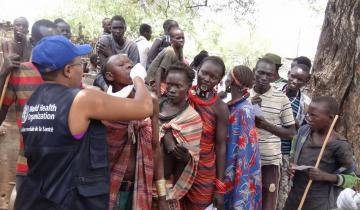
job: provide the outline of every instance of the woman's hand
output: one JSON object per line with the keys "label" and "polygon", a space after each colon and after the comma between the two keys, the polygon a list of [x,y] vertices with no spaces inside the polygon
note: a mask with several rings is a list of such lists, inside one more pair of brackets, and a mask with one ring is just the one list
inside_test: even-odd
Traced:
{"label": "woman's hand", "polygon": [[174,156],[179,160],[181,160],[185,162],[186,163],[190,160],[191,156],[187,148],[186,148],[182,145],[181,144],[177,144],[173,151]]}

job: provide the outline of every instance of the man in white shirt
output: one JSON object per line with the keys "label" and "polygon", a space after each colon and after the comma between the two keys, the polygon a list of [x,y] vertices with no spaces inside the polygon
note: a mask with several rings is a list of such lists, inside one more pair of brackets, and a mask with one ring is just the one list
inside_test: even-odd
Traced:
{"label": "man in white shirt", "polygon": [[141,24],[140,28],[139,29],[140,36],[135,40],[135,42],[137,45],[139,52],[140,58],[140,62],[146,69],[146,66],[148,55],[149,50],[151,46],[151,42],[149,41],[151,38],[152,33],[152,29],[150,25],[146,24]]}

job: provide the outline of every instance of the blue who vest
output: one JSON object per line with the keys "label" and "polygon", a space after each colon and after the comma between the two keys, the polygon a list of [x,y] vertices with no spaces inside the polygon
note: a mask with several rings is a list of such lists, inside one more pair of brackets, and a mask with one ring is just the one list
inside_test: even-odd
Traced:
{"label": "blue who vest", "polygon": [[20,187],[15,204],[15,209],[20,210],[72,209],[81,210],[108,210],[109,190],[109,174],[107,154],[106,133],[105,128],[100,121],[95,120],[91,120],[88,130],[82,138],[78,140],[73,137],[69,129],[68,122],[68,117],[72,103],[76,95],[81,89],[69,88],[59,84],[53,84],[45,83],[40,85],[30,98],[24,108],[22,117],[23,125],[21,132],[24,138],[24,142],[25,156],[27,159],[29,170],[24,182]]}

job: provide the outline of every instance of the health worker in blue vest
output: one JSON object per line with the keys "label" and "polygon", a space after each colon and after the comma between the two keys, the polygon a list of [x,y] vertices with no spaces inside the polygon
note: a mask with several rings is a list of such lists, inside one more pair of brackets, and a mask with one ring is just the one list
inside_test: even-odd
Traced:
{"label": "health worker in blue vest", "polygon": [[32,62],[39,70],[45,82],[37,88],[24,107],[22,118],[23,126],[21,130],[24,140],[25,153],[29,167],[29,172],[19,190],[15,205],[16,210],[54,209],[99,210],[108,210],[109,190],[109,175],[105,129],[100,120],[116,121],[121,120],[140,120],[152,115],[153,106],[151,97],[144,84],[143,78],[146,73],[144,69],[132,71],[131,75],[136,92],[134,99],[126,99],[115,97],[93,89],[80,89],[83,70],[83,65],[80,56],[88,54],[93,50],[89,45],[75,45],[63,36],[56,35],[43,38],[32,51]]}

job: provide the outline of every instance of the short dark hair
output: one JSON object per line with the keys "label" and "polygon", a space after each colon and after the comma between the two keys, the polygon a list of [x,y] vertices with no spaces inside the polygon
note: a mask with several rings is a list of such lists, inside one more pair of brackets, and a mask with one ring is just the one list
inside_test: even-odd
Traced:
{"label": "short dark hair", "polygon": [[216,56],[209,56],[205,58],[204,58],[200,64],[200,69],[201,67],[204,63],[208,61],[213,63],[213,64],[218,66],[220,67],[222,71],[222,76],[221,76],[222,78],[225,74],[226,69],[225,65],[223,61],[220,57]]}
{"label": "short dark hair", "polygon": [[275,67],[275,71],[276,69],[277,68],[275,63],[269,59],[265,58],[261,58],[259,59],[258,60],[255,66],[255,71],[257,68],[259,63],[262,62],[276,66]]}
{"label": "short dark hair", "polygon": [[170,31],[169,32],[170,38],[173,38],[173,36],[172,32],[176,30],[178,30],[182,31],[183,30],[178,27],[172,27]]}
{"label": "short dark hair", "polygon": [[111,18],[111,23],[114,21],[120,21],[125,25],[126,25],[126,21],[125,20],[122,16],[118,15],[116,15]]}
{"label": "short dark hair", "polygon": [[301,64],[306,65],[310,70],[312,66],[311,60],[307,57],[303,56],[298,56],[300,57],[296,57],[293,61],[293,62],[297,62],[297,64]]}
{"label": "short dark hair", "polygon": [[[45,72],[47,73],[42,73],[41,76],[44,81],[54,81],[58,75],[63,71],[61,70],[55,70],[57,71]],[[35,66],[38,67],[39,67],[38,65],[34,63]]]}
{"label": "short dark hair", "polygon": [[151,30],[151,26],[147,24],[143,23],[145,24],[141,24],[139,28],[139,32],[141,36],[142,35],[145,33],[149,33]]}
{"label": "short dark hair", "polygon": [[310,70],[308,66],[303,64],[298,64],[294,65],[291,69],[295,68],[299,68],[308,73],[309,74],[310,74]]}
{"label": "short dark hair", "polygon": [[169,31],[170,30],[169,26],[172,25],[173,22],[178,28],[178,24],[177,21],[170,19],[168,19],[164,21],[163,26],[164,31]]}
{"label": "short dark hair", "polygon": [[28,18],[26,18],[22,16],[20,17],[18,17],[14,19],[13,23],[15,23],[16,20],[21,19],[25,20],[27,27],[29,27],[29,23],[27,19]]}
{"label": "short dark hair", "polygon": [[111,20],[111,19],[106,17],[106,19],[105,17],[102,21],[102,23],[103,25],[106,20]]}
{"label": "short dark hair", "polygon": [[65,21],[61,21],[59,22],[55,22],[57,23],[53,22],[56,24],[54,25],[59,26],[59,24],[63,24],[68,27],[71,28],[69,24],[70,23],[68,23]]}
{"label": "short dark hair", "polygon": [[37,21],[33,24],[32,28],[31,33],[32,36],[41,37],[43,36],[40,31],[40,27],[44,27],[57,29],[56,28],[56,24],[53,22],[49,20],[45,19],[42,19]]}
{"label": "short dark hair", "polygon": [[189,85],[191,85],[195,77],[195,72],[187,65],[182,62],[179,61],[171,65],[167,68],[165,73],[165,77],[167,77],[169,73],[174,72],[179,72],[184,73],[187,79],[188,79]]}
{"label": "short dark hair", "polygon": [[199,66],[203,59],[204,59],[209,56],[208,52],[204,50],[203,49],[200,53],[195,56],[191,64],[189,65],[193,68],[197,68]]}
{"label": "short dark hair", "polygon": [[312,103],[325,103],[327,107],[328,114],[331,115],[335,115],[339,114],[339,106],[335,98],[334,98],[330,96],[317,96],[312,99]]}
{"label": "short dark hair", "polygon": [[58,18],[54,20],[54,23],[57,24],[61,22],[62,22],[66,23],[64,19],[60,18]]}
{"label": "short dark hair", "polygon": [[246,66],[242,65],[238,65],[240,66],[235,66],[233,69],[233,73],[236,78],[240,83],[246,87],[251,88],[252,88],[254,79],[254,74],[252,70]]}

